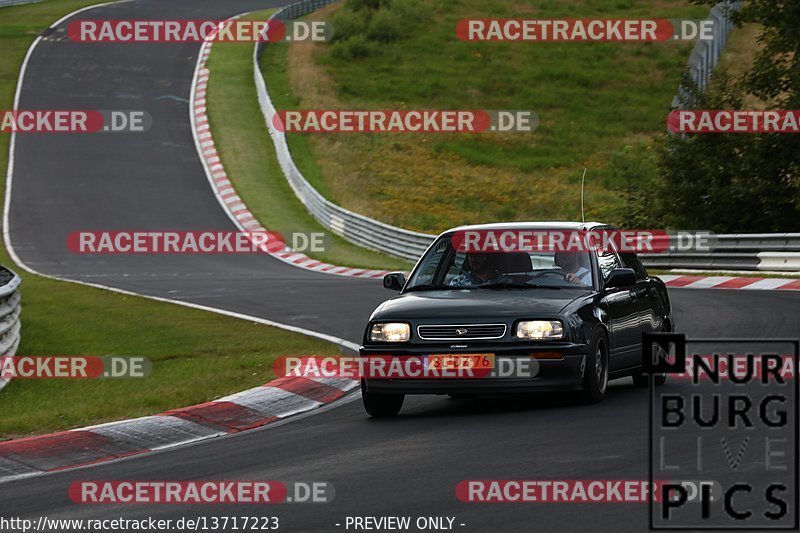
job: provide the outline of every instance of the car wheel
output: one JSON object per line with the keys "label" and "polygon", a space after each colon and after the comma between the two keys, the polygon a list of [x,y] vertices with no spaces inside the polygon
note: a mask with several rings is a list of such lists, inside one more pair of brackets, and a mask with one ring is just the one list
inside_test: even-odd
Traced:
{"label": "car wheel", "polygon": [[604,336],[601,332],[596,332],[591,343],[586,365],[584,372],[582,398],[586,403],[596,403],[602,401],[606,393],[608,382],[608,353],[607,344]]}
{"label": "car wheel", "polygon": [[392,417],[397,415],[401,411],[405,396],[404,394],[378,394],[362,390],[362,399],[364,407],[368,414],[373,417]]}

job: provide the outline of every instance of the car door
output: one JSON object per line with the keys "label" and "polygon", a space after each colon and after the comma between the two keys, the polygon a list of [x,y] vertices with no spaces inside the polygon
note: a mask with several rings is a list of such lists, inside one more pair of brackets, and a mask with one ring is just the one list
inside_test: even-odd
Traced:
{"label": "car door", "polygon": [[660,306],[657,292],[656,283],[647,274],[641,262],[635,253],[631,252],[623,252],[619,254],[623,267],[633,269],[636,273],[637,281],[633,289],[634,297],[636,305],[639,311],[640,323],[640,333],[660,331],[660,320],[658,314],[658,310]]}
{"label": "car door", "polygon": [[646,270],[639,257],[635,253],[631,252],[628,254],[619,254],[624,265],[635,270],[637,275],[637,283],[634,290],[637,298],[637,302],[640,309],[641,328],[642,332],[661,332],[663,325],[663,318],[666,312],[664,302],[659,292],[659,282],[654,278],[648,275]]}
{"label": "car door", "polygon": [[[634,286],[629,287],[603,288],[603,300],[608,311],[608,324],[610,335],[609,343],[610,347],[610,370],[614,371],[638,365],[641,359],[640,352],[641,336],[640,311],[635,299]],[[612,270],[622,267],[622,263],[616,251],[612,249],[605,249],[596,251],[599,270],[603,285]]]}

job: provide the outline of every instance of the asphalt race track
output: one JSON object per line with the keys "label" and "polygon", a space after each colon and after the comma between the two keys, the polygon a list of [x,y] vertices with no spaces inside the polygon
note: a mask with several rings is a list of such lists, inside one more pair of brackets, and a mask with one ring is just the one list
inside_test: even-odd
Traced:
{"label": "asphalt race track", "polygon": [[[465,504],[455,498],[455,485],[463,479],[647,479],[647,393],[624,380],[613,384],[603,404],[583,407],[560,395],[501,399],[455,400],[444,397],[409,398],[399,419],[369,420],[356,400],[275,426],[107,464],[0,484],[0,507],[7,516],[63,518],[170,517],[274,514],[280,518],[283,531],[338,531],[346,516],[456,516],[456,529],[467,531],[641,531],[647,528],[647,504]],[[89,135],[17,135],[10,225],[13,248],[25,264],[43,273],[257,316],[359,342],[365,320],[376,304],[391,295],[377,282],[308,272],[262,256],[78,256],[66,250],[66,237],[71,231],[129,229],[236,230],[215,199],[198,158],[189,125],[188,94],[199,44],[81,44],[58,38],[41,42],[29,59],[19,109],[145,109],[155,118],[148,133]],[[330,504],[288,504],[265,508],[201,506],[77,506],[67,497],[67,487],[77,479],[271,479],[283,481],[329,481],[336,487],[336,499]],[[800,295],[791,291],[679,290],[671,291],[678,329],[690,337],[797,337]],[[83,17],[155,19],[221,18],[282,3],[251,0],[140,0],[93,9]]]}
{"label": "asphalt race track", "polygon": [[[105,44],[74,43],[58,32],[51,37],[59,40],[40,42],[28,64],[19,109],[132,109],[149,111],[155,122],[147,133],[28,135],[17,135],[10,221],[13,248],[24,262],[36,271],[55,275],[257,315],[350,339],[359,339],[363,324],[352,317],[365,317],[387,294],[377,282],[311,274],[267,257],[185,256],[117,256],[89,257],[71,253],[65,245],[68,233],[78,230],[237,230],[213,196],[196,150],[189,124],[188,103],[171,98],[188,99],[199,45],[195,43],[167,43]],[[149,0],[107,6],[84,12],[83,18],[220,19],[246,11],[273,7],[282,3],[259,0],[162,2]]]}

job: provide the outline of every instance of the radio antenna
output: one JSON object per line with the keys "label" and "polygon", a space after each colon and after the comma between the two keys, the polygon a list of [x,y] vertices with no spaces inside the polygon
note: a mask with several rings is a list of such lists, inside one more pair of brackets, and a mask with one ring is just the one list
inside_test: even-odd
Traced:
{"label": "radio antenna", "polygon": [[587,170],[586,166],[584,170],[582,177],[581,184],[581,211],[582,223],[585,223],[584,200],[584,188],[585,178]]}

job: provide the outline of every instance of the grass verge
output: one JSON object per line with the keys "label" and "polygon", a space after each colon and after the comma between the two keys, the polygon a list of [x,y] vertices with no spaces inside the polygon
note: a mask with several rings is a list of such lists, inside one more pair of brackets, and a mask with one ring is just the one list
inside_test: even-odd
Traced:
{"label": "grass verge", "polygon": [[[277,355],[318,353],[335,355],[337,347],[308,337],[254,323],[169,304],[25,274],[23,284],[22,340],[18,353],[28,355],[137,355],[149,357],[153,363],[151,376],[143,379],[115,380],[14,380],[0,392],[0,440],[155,413],[171,408],[199,403],[264,383],[272,377],[271,359]],[[11,109],[19,70],[27,49],[39,33],[60,17],[80,7],[99,2],[83,0],[51,0],[41,3],[0,9],[0,109]],[[6,169],[10,135],[0,132],[0,168]],[[15,268],[5,248],[0,247],[0,262]]]}
{"label": "grass verge", "polygon": [[[709,9],[680,0],[639,1],[633,0],[573,0],[561,2],[481,0],[381,2],[345,1],[312,14],[311,18],[330,18],[338,36],[332,44],[295,43],[268,47],[264,61],[268,83],[280,109],[534,109],[542,121],[537,132],[522,134],[292,134],[288,140],[301,170],[331,201],[394,225],[431,232],[459,224],[507,220],[577,219],[580,215],[580,175],[587,165],[587,217],[615,223],[625,206],[624,191],[631,183],[620,183],[612,161],[619,151],[646,151],[652,135],[663,130],[668,107],[676,91],[693,43],[675,41],[651,43],[469,43],[458,40],[453,29],[459,19],[474,17],[597,18],[705,18]],[[366,5],[381,5],[376,11]]]}
{"label": "grass verge", "polygon": [[[254,215],[265,227],[288,235],[293,232],[326,232],[330,237],[328,249],[321,253],[306,253],[311,257],[329,263],[372,269],[408,269],[410,264],[354,245],[326,230],[311,216],[299,201],[286,180],[279,165],[272,142],[259,107],[252,72],[252,46],[244,43],[231,43],[219,42],[213,46],[208,65],[211,72],[207,95],[207,111],[216,146],[228,176],[239,195]],[[265,19],[272,11],[252,13],[247,19]]]}
{"label": "grass verge", "polygon": [[19,355],[139,355],[148,357],[153,363],[151,375],[139,379],[54,380],[14,380],[0,392],[0,440],[156,413],[172,408],[200,403],[262,384],[273,378],[272,361],[275,356],[297,354],[337,354],[337,348],[329,343],[259,324],[174,305],[46,279],[30,275],[25,277],[23,293],[23,334]]}

